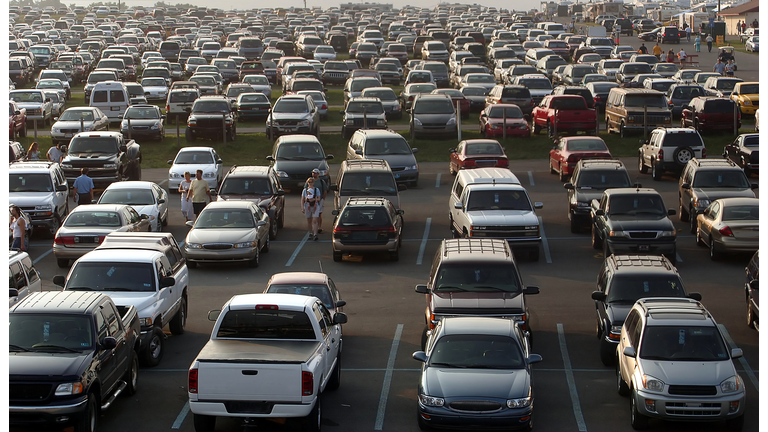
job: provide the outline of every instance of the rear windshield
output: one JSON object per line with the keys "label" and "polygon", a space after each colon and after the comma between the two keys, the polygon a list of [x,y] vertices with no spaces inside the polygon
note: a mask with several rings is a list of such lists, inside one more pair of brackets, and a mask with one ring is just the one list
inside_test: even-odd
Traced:
{"label": "rear windshield", "polygon": [[217,334],[217,338],[224,338],[243,339],[247,338],[274,339],[315,339],[314,330],[307,314],[302,311],[297,312],[276,310],[256,309],[258,310],[236,310],[227,312],[222,320]]}
{"label": "rear windshield", "polygon": [[578,139],[569,141],[567,145],[567,149],[571,151],[600,151],[607,150],[605,143],[600,139]]}
{"label": "rear windshield", "polygon": [[371,227],[387,227],[392,225],[387,210],[383,207],[373,207],[369,208],[359,207],[346,207],[340,218],[338,224],[339,226],[348,227],[356,227],[360,228]]}
{"label": "rear windshield", "polygon": [[[515,106],[501,107],[496,106],[492,106],[488,115],[488,117],[493,118],[503,118],[506,114],[506,118],[511,119],[516,119],[523,118],[523,114],[519,107]],[[497,153],[490,153],[493,154],[500,154],[500,147],[496,145],[488,146],[490,145],[482,144],[486,147],[491,147],[497,149]],[[469,148],[472,146],[468,146],[468,150]]]}
{"label": "rear windshield", "polygon": [[626,65],[623,70],[623,74],[630,74],[653,73],[650,64],[634,64],[632,65]]}
{"label": "rear windshield", "polygon": [[368,90],[364,91],[363,96],[366,97],[373,97],[378,98],[382,101],[392,101],[397,100],[395,93],[390,89],[385,90]]}
{"label": "rear windshield", "polygon": [[551,104],[551,108],[564,109],[585,109],[586,107],[585,100],[582,98],[568,97],[566,98],[554,98]]}
{"label": "rear windshield", "polygon": [[346,172],[342,178],[339,194],[343,196],[357,196],[361,195],[380,196],[396,196],[398,191],[393,175],[389,172],[380,173],[372,172]]}
{"label": "rear windshield", "polygon": [[755,204],[756,205],[732,206],[728,206],[724,208],[723,213],[723,221],[748,220],[758,221],[759,217],[759,207]]}
{"label": "rear windshield", "polygon": [[732,101],[727,99],[721,100],[708,100],[704,105],[704,113],[733,113],[735,105]]}
{"label": "rear windshield", "polygon": [[195,100],[198,96],[196,92],[172,92],[170,96],[170,102],[191,102]]}
{"label": "rear windshield", "polygon": [[272,193],[269,180],[266,178],[251,178],[229,177],[224,182],[219,193],[225,195],[271,195]]}
{"label": "rear windshield", "polygon": [[534,78],[528,79],[520,79],[517,83],[526,87],[530,89],[552,89],[551,82],[547,79],[536,79]]}
{"label": "rear windshield", "polygon": [[368,156],[393,155],[402,155],[411,154],[411,150],[407,142],[400,136],[390,138],[370,138],[365,141],[365,154]]}
{"label": "rear windshield", "polygon": [[261,40],[257,39],[244,39],[240,41],[240,46],[244,48],[258,48],[263,46],[263,42]]}
{"label": "rear windshield", "polygon": [[149,189],[120,189],[105,190],[99,199],[99,203],[108,204],[122,204],[134,206],[154,205],[154,201],[152,191]]}
{"label": "rear windshield", "polygon": [[502,97],[507,98],[531,98],[530,91],[526,88],[505,88],[502,93]]}
{"label": "rear windshield", "polygon": [[671,97],[678,99],[685,99],[689,100],[695,97],[704,96],[704,92],[702,88],[697,86],[698,87],[677,87],[673,93]]}

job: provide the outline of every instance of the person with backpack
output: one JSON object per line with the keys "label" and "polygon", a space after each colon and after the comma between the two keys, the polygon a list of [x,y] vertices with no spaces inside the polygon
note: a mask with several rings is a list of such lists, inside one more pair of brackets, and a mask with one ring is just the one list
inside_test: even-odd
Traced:
{"label": "person with backpack", "polygon": [[307,220],[308,233],[309,237],[316,241],[318,240],[317,231],[317,218],[319,214],[319,203],[321,195],[319,189],[315,185],[315,180],[311,177],[307,179],[306,185],[302,192],[301,204],[302,208],[302,212],[305,216]]}

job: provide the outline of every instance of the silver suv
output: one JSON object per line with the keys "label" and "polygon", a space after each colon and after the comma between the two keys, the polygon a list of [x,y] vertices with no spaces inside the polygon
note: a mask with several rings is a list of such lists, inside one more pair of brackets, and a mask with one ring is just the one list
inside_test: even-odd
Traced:
{"label": "silver suv", "polygon": [[275,103],[266,122],[268,136],[274,138],[281,135],[292,134],[311,134],[319,137],[319,125],[320,119],[319,110],[310,95],[287,95],[279,98]]}
{"label": "silver suv", "polygon": [[450,96],[438,94],[417,94],[409,111],[413,114],[412,130],[411,132],[416,135],[440,135],[448,137],[455,137],[457,133],[457,122],[455,109]]}
{"label": "silver suv", "polygon": [[725,421],[729,430],[740,431],[744,424],[745,383],[737,373],[732,360],[743,356],[740,348],[729,349],[714,319],[699,301],[683,298],[644,298],[636,302],[623,325],[617,350],[617,390],[621,396],[630,396],[630,418],[633,429],[646,429],[650,418],[676,421]]}
{"label": "silver suv", "polygon": [[35,162],[14,162],[9,167],[9,201],[18,206],[29,216],[34,227],[42,227],[55,234],[68,213],[68,187],[67,180],[58,163],[43,161]]}
{"label": "silver suv", "polygon": [[698,131],[692,128],[656,128],[652,132],[649,140],[642,141],[638,153],[638,168],[641,173],[647,173],[650,166],[654,180],[661,180],[664,171],[672,171],[681,172],[690,159],[696,158],[701,159],[706,157],[706,151],[704,143]]}

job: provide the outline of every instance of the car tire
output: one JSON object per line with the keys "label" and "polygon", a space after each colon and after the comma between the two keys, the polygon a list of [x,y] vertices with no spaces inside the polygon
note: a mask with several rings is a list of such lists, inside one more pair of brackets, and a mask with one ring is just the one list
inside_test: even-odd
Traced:
{"label": "car tire", "polygon": [[180,301],[180,305],[179,309],[172,319],[169,324],[169,329],[173,335],[180,335],[184,334],[185,330],[186,323],[187,317],[187,310],[188,308],[186,295],[183,295]]}
{"label": "car tire", "polygon": [[193,423],[195,432],[214,432],[215,428],[216,420],[216,416],[201,415],[197,414],[193,414]]}
{"label": "car tire", "polygon": [[270,251],[271,243],[270,236],[268,235],[267,234],[264,245],[261,247],[261,251],[265,253],[267,253]]}
{"label": "car tire", "polygon": [[639,413],[636,406],[636,397],[634,395],[630,395],[630,422],[633,429],[638,430],[644,430],[648,428],[648,422],[649,418]]}
{"label": "car tire", "polygon": [[692,234],[696,234],[697,230],[697,218],[693,209],[694,208],[689,208],[688,213],[689,215],[688,220],[690,228],[690,233]]}
{"label": "car tire", "polygon": [[333,251],[333,260],[336,262],[341,262],[342,260],[343,253],[339,251]]}
{"label": "car tire", "polygon": [[87,403],[84,411],[79,415],[75,421],[74,428],[74,432],[95,432],[97,420],[99,415],[99,404],[96,396],[92,391],[87,396]]}
{"label": "car tire", "polygon": [[128,396],[132,396],[136,393],[138,386],[138,378],[139,364],[138,355],[134,350],[131,355],[130,365],[123,378],[127,385],[123,393]]}
{"label": "car tire", "polygon": [[185,129],[185,140],[188,142],[194,142],[196,139],[195,135],[191,132],[190,128],[189,127]]}
{"label": "car tire", "polygon": [[322,400],[321,394],[318,394],[315,405],[312,409],[310,413],[303,419],[301,428],[302,432],[320,432],[321,428],[322,414],[321,400]]}
{"label": "car tire", "polygon": [[652,177],[654,181],[660,181],[662,178],[662,172],[659,161],[655,161],[655,160],[651,162]]}
{"label": "car tire", "polygon": [[629,395],[630,393],[629,387],[628,387],[621,377],[620,370],[620,365],[617,358],[614,359],[615,366],[616,382],[616,386],[618,394],[625,397]]}
{"label": "car tire", "polygon": [[712,261],[716,261],[720,260],[721,256],[721,252],[717,251],[715,246],[715,242],[711,235],[710,236],[709,248],[710,252],[710,257]]}
{"label": "car tire", "polygon": [[535,121],[532,121],[532,127],[531,125],[532,132],[534,135],[538,135],[540,133],[541,129],[541,127],[536,124]]}
{"label": "car tire", "polygon": [[326,386],[326,390],[334,391],[338,389],[340,385],[341,379],[341,365],[342,355],[340,351],[337,356],[337,361],[335,366],[332,372],[329,380]]}
{"label": "car tire", "polygon": [[559,181],[561,182],[565,182],[568,177],[568,175],[564,173],[564,170],[563,165],[561,162],[559,165],[559,172],[558,170],[559,177]]}
{"label": "car tire", "polygon": [[431,431],[432,427],[421,417],[421,414],[417,407],[417,423],[420,431]]}
{"label": "car tire", "polygon": [[422,332],[420,346],[421,350],[424,351],[426,347],[426,344],[428,340],[428,331],[430,330],[428,326],[426,324]]}
{"label": "car tire", "polygon": [[152,332],[148,346],[143,351],[143,362],[145,366],[152,367],[157,366],[160,362],[164,354],[164,344],[165,336],[160,327],[154,326],[151,331]]}
{"label": "car tire", "polygon": [[547,132],[547,136],[554,139],[555,137],[555,131],[554,127],[549,120],[548,122],[547,120],[547,126],[546,124]]}
{"label": "car tire", "polygon": [[641,152],[638,156],[638,169],[640,173],[645,174],[648,172],[648,167],[645,165],[643,155]]}
{"label": "car tire", "polygon": [[748,327],[754,329],[756,328],[755,323],[755,318],[753,310],[750,303],[750,298],[748,294],[746,297],[746,313],[747,323]]}
{"label": "car tire", "polygon": [[592,234],[592,237],[591,242],[593,249],[598,250],[602,249],[602,242],[597,233],[593,223],[591,230]]}
{"label": "car tire", "polygon": [[189,268],[193,269],[197,267],[198,263],[196,262],[187,260],[186,263],[188,267]]}
{"label": "car tire", "polygon": [[55,237],[56,232],[58,231],[61,226],[61,217],[57,214],[55,214],[53,218],[53,224],[50,230],[50,233],[51,237]]}
{"label": "car tire", "polygon": [[600,358],[602,363],[606,366],[614,366],[616,358],[616,344],[608,342],[601,338],[600,347]]}
{"label": "car tire", "polygon": [[56,260],[58,268],[68,268],[69,266],[69,259],[65,259],[57,258]]}
{"label": "car tire", "polygon": [[254,258],[249,261],[248,263],[250,267],[255,268],[259,266],[260,262],[260,248],[256,246],[256,252]]}
{"label": "car tire", "polygon": [[[682,198],[683,197],[679,196],[679,220],[682,222],[689,222],[691,218],[691,214],[685,207],[682,202]],[[692,231],[693,234],[696,231]]]}
{"label": "car tire", "polygon": [[278,226],[277,222],[273,220],[270,220],[270,224],[269,239],[271,240],[275,240],[277,236],[279,227]]}
{"label": "car tire", "polygon": [[581,231],[581,227],[578,224],[575,215],[571,213],[570,216],[570,232],[573,233],[578,233]]}
{"label": "car tire", "polygon": [[619,134],[621,138],[626,138],[628,137],[628,133],[623,122],[621,122],[619,126]]}

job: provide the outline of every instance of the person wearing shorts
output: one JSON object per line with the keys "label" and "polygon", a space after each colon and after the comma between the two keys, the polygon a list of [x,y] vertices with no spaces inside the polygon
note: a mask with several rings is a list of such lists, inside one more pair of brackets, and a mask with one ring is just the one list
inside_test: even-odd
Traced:
{"label": "person wearing shorts", "polygon": [[302,208],[302,213],[306,216],[309,237],[316,241],[318,240],[317,231],[317,219],[319,215],[321,195],[319,189],[315,187],[315,181],[313,178],[309,178],[306,183],[306,185],[302,192],[301,204]]}
{"label": "person wearing shorts", "polygon": [[[211,199],[210,192],[207,181],[202,178],[203,173],[202,170],[196,170],[196,178],[191,182],[189,190],[187,193],[188,198],[190,198],[195,216],[196,218]],[[207,195],[208,201],[205,200]]]}
{"label": "person wearing shorts", "polygon": [[[317,233],[319,234],[323,232],[322,225],[323,220],[322,216],[324,209],[324,204],[329,188],[328,184],[324,180],[320,178],[320,170],[316,167],[312,172],[312,177],[311,177],[314,181],[315,188],[319,190],[320,193],[319,198],[320,198],[318,210],[317,223]],[[305,182],[305,188],[308,186]]]}

